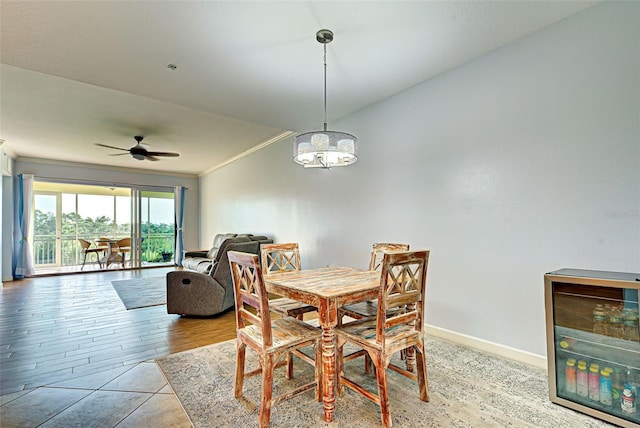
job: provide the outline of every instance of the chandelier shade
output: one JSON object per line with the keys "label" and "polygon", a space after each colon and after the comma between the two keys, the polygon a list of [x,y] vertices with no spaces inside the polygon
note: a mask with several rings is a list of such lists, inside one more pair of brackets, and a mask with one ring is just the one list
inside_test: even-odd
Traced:
{"label": "chandelier shade", "polygon": [[324,29],[317,32],[316,37],[317,41],[323,44],[324,50],[324,130],[320,131],[315,131],[299,134],[295,139],[293,150],[293,158],[295,162],[307,168],[321,168],[328,169],[339,166],[347,166],[357,161],[357,138],[351,134],[335,131],[331,131],[327,129],[327,95],[326,72],[327,68],[326,59],[326,45],[333,40],[333,33],[329,30]]}
{"label": "chandelier shade", "polygon": [[294,161],[302,165],[307,168],[330,168],[336,166],[345,166],[354,163],[357,159],[357,138],[350,134],[342,132],[332,131],[313,131],[298,135],[295,140],[294,147]]}

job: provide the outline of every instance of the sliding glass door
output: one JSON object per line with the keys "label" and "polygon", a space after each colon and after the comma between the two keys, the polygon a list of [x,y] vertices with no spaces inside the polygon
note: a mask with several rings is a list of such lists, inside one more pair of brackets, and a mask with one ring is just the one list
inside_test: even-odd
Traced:
{"label": "sliding glass door", "polygon": [[[32,251],[35,269],[79,266],[84,262],[80,240],[84,240],[93,244],[98,238],[105,238],[116,241],[123,238],[131,238],[131,251],[127,265],[133,267],[138,267],[151,263],[171,263],[173,259],[173,250],[175,243],[174,196],[172,191],[152,191],[129,188],[43,182],[35,181],[33,206]],[[86,260],[95,266],[97,259]]]}

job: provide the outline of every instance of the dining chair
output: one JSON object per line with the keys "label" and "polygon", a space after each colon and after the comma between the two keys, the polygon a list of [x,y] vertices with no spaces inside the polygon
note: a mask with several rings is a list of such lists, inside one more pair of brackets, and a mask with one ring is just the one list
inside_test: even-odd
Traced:
{"label": "dining chair", "polygon": [[88,254],[96,254],[96,259],[98,263],[100,268],[102,268],[102,265],[99,253],[105,250],[104,248],[96,247],[91,247],[92,243],[89,241],[82,239],[77,239],[81,247],[81,252],[83,256],[81,270],[83,270],[86,260]]}
{"label": "dining chair", "polygon": [[[322,395],[321,331],[293,317],[285,317],[271,320],[269,301],[259,260],[258,255],[229,250],[228,255],[234,289],[237,340],[236,345],[237,350],[234,383],[234,396],[238,398],[242,397],[244,377],[262,374],[262,386],[259,416],[259,427],[265,427],[269,425],[271,409],[273,405],[283,400],[288,399],[315,388],[315,399],[320,402]],[[313,381],[273,398],[273,377],[275,368],[285,364],[284,360],[290,352],[315,365],[315,375]],[[260,365],[258,369],[245,373],[245,357],[247,346],[259,354]],[[300,351],[300,349],[308,346],[315,346],[315,360]]]}
{"label": "dining chair", "polygon": [[[341,324],[345,316],[355,319],[360,319],[370,317],[375,317],[377,314],[377,300],[369,300],[343,306],[339,310],[338,322]],[[373,243],[368,270],[379,271],[381,268],[384,255],[387,252],[409,251],[409,244],[387,243]],[[370,373],[371,362],[367,356],[365,359],[365,372]],[[413,371],[414,360],[412,357],[407,363],[407,369]],[[403,350],[400,357],[405,360],[406,356]]]}
{"label": "dining chair", "polygon": [[[261,244],[261,263],[263,275],[267,275],[301,269],[299,247],[297,243],[285,243],[281,244]],[[289,298],[281,297],[270,299],[270,307],[271,311],[284,316],[290,316],[302,320],[305,313],[310,312],[317,311],[316,307]]]}
{"label": "dining chair", "polygon": [[[409,251],[409,244],[385,243],[374,243],[372,247],[369,266],[369,270],[380,270],[382,265],[383,258],[385,253],[390,252]],[[371,300],[343,306],[340,309],[340,319],[345,316],[348,316],[355,319],[360,319],[368,317],[372,317],[377,315],[377,304],[376,300]]]}
{"label": "dining chair", "polygon": [[[301,270],[299,247],[297,243],[283,243],[281,244],[262,244],[260,248],[261,256],[261,263],[262,271],[264,275],[288,271]],[[302,321],[305,313],[317,311],[316,307],[285,297],[270,298],[269,304],[271,311],[282,316],[290,316]],[[290,379],[294,377],[293,368],[293,359],[290,353],[287,358],[286,378]]]}
{"label": "dining chair", "polygon": [[409,244],[387,243],[373,243],[372,250],[370,258],[369,270],[380,270],[382,266],[383,258],[385,253],[390,252],[404,252],[409,251]]}
{"label": "dining chair", "polygon": [[[343,395],[345,386],[360,393],[380,406],[382,423],[387,428],[392,426],[389,403],[387,368],[418,382],[420,401],[429,401],[428,382],[424,344],[424,302],[429,250],[408,252],[386,253],[383,259],[377,305],[377,314],[375,318],[367,318],[344,324],[336,329],[337,375],[338,394]],[[350,343],[362,349],[350,355],[368,355],[374,363],[377,380],[378,393],[371,392],[345,376],[344,362],[349,356],[342,355],[345,343]],[[406,348],[414,348],[417,359],[417,373],[411,372],[391,363],[391,358],[394,353]]]}

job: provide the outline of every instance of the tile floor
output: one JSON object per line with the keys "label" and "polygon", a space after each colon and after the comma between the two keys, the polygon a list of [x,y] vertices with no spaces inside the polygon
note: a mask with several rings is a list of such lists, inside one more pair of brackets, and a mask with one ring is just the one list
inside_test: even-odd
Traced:
{"label": "tile floor", "polygon": [[84,428],[129,427],[192,427],[190,421],[156,363],[152,360],[133,365],[105,371],[53,384],[0,396],[0,424],[3,428],[16,427],[24,428],[37,427],[80,427]]}

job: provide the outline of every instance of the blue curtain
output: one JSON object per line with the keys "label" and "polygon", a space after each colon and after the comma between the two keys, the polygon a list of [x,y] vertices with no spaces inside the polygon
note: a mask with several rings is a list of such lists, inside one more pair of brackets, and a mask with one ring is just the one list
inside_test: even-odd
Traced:
{"label": "blue curtain", "polygon": [[28,241],[30,226],[30,219],[33,194],[33,186],[34,176],[30,174],[19,174],[14,195],[14,229],[12,271],[12,275],[16,279],[32,276],[34,272],[31,250]]}
{"label": "blue curtain", "polygon": [[174,259],[177,266],[182,266],[184,244],[183,241],[183,225],[185,197],[185,192],[186,188],[183,186],[175,186],[175,213],[176,231],[175,248]]}

